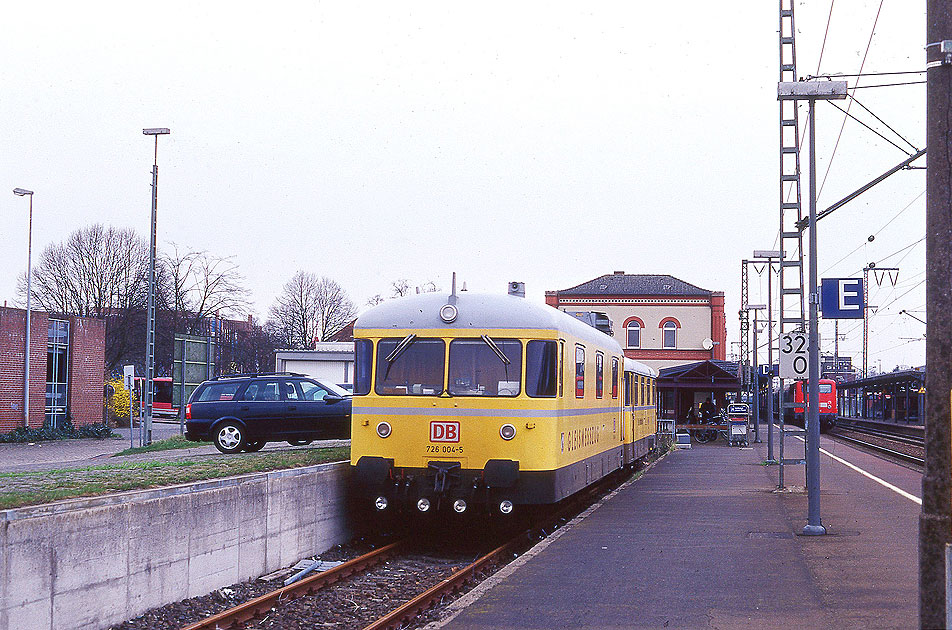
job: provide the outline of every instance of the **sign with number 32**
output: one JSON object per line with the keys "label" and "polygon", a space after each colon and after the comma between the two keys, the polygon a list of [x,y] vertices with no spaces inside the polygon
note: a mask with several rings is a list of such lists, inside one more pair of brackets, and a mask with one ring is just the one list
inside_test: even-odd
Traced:
{"label": "sign with number 32", "polygon": [[808,378],[808,355],[807,334],[803,332],[791,332],[780,335],[780,378],[799,380]]}

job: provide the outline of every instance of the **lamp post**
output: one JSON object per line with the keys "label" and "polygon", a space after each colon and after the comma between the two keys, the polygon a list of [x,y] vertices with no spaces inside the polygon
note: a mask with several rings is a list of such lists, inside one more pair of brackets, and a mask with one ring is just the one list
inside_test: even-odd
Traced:
{"label": "lamp post", "polygon": [[142,134],[154,136],[155,140],[154,161],[152,172],[151,236],[150,243],[149,280],[146,351],[146,380],[144,389],[145,407],[145,415],[143,423],[143,445],[149,445],[152,441],[152,421],[154,390],[154,367],[155,329],[155,281],[156,245],[157,187],[157,158],[158,136],[170,134],[170,128],[145,128]]}
{"label": "lamp post", "polygon": [[31,268],[32,225],[32,205],[33,191],[20,188],[16,188],[12,190],[16,196],[29,196],[28,244],[27,287],[27,300],[25,334],[24,390],[24,427],[29,429],[29,408],[30,354],[31,312],[31,281],[32,277]]}
{"label": "lamp post", "polygon": [[806,432],[806,480],[808,499],[808,523],[802,529],[803,535],[824,535],[826,531],[821,522],[820,513],[819,440],[819,358],[818,309],[819,301],[817,271],[816,199],[817,195],[816,176],[816,132],[815,117],[816,101],[821,100],[845,99],[847,95],[847,83],[843,81],[782,82],[778,84],[778,100],[808,101],[809,153],[809,270],[809,324],[808,329],[809,363],[809,376],[808,399],[805,422]]}
{"label": "lamp post", "polygon": [[753,253],[754,259],[767,259],[768,283],[768,300],[767,304],[768,322],[768,361],[770,373],[769,378],[769,392],[767,404],[768,424],[768,459],[773,461],[773,430],[775,419],[773,391],[773,331],[772,308],[772,280],[774,259],[779,260],[782,266],[785,253],[777,250],[755,250]]}
{"label": "lamp post", "polygon": [[758,311],[766,309],[766,305],[748,305],[745,310],[754,312],[753,343],[752,353],[753,391],[751,398],[753,405],[753,411],[755,442],[760,442],[759,434],[760,418],[760,397],[759,378],[758,355],[758,338],[759,326],[761,322],[758,318]]}

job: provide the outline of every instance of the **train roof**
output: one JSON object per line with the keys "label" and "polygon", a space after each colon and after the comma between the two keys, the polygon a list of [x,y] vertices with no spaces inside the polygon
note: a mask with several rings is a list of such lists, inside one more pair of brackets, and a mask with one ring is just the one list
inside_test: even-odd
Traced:
{"label": "train roof", "polygon": [[624,370],[646,376],[654,377],[658,376],[658,372],[652,368],[646,365],[632,359],[626,357],[624,360]]}
{"label": "train roof", "polygon": [[395,329],[399,330],[414,329],[480,330],[485,329],[553,329],[563,331],[595,345],[608,346],[620,354],[621,347],[615,339],[555,308],[514,295],[462,292],[457,295],[456,307],[459,314],[452,323],[446,323],[440,317],[440,309],[448,303],[450,295],[443,293],[425,293],[386,301],[366,312],[356,320],[354,331],[365,330]]}

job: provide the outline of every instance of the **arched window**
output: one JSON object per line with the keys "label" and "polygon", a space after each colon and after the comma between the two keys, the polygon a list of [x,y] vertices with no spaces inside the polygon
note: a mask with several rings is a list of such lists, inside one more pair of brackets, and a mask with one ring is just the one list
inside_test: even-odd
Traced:
{"label": "arched window", "polygon": [[677,347],[677,325],[674,321],[669,321],[664,324],[662,330],[663,344],[663,348],[668,349],[672,349]]}
{"label": "arched window", "polygon": [[626,340],[628,348],[640,348],[640,335],[643,324],[637,320],[631,320],[626,327]]}

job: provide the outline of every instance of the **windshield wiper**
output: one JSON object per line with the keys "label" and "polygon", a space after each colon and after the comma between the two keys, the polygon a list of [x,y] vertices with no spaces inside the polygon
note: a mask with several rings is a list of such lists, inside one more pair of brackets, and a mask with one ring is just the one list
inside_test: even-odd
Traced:
{"label": "windshield wiper", "polygon": [[481,335],[481,339],[487,344],[501,361],[507,366],[511,363],[510,359],[507,357],[494,341],[494,340],[487,335]]}
{"label": "windshield wiper", "polygon": [[401,340],[390,354],[386,358],[387,364],[387,368],[384,375],[384,379],[385,381],[393,364],[396,360],[416,339],[417,335],[413,333],[410,333]]}

